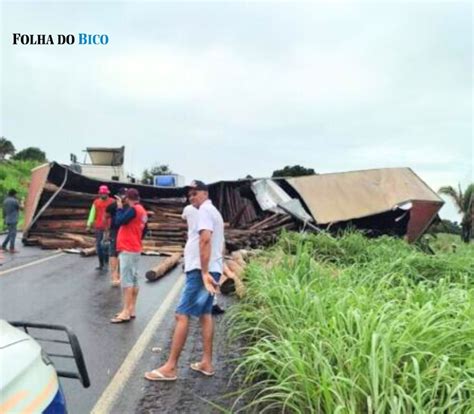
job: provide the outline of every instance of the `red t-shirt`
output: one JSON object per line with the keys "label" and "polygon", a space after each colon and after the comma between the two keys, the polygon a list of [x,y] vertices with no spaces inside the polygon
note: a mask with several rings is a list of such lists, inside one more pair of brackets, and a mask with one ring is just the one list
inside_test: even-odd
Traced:
{"label": "red t-shirt", "polygon": [[131,208],[134,208],[136,213],[134,218],[128,223],[120,226],[117,237],[117,251],[124,252],[140,253],[142,249],[142,236],[147,220],[147,214],[142,205],[136,204]]}
{"label": "red t-shirt", "polygon": [[104,199],[99,198],[94,201],[95,215],[94,228],[98,230],[104,230],[110,226],[106,219],[106,208],[115,201],[111,198]]}

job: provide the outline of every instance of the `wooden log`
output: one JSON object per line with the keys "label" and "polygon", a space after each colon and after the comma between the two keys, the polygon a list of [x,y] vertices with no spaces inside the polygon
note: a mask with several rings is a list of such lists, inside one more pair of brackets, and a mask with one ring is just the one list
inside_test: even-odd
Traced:
{"label": "wooden log", "polygon": [[150,281],[154,281],[162,277],[177,265],[181,257],[181,253],[176,253],[170,257],[169,257],[164,260],[158,265],[146,272],[146,278]]}
{"label": "wooden log", "polygon": [[234,227],[239,223],[247,208],[247,205],[244,204],[237,213],[230,221],[230,223],[229,223],[231,227]]}
{"label": "wooden log", "polygon": [[48,239],[40,238],[39,241],[39,245],[44,249],[65,249],[77,247],[77,242],[73,240],[55,239]]}
{"label": "wooden log", "polygon": [[87,248],[92,247],[95,245],[95,239],[91,237],[84,236],[76,234],[68,233],[63,233],[59,235],[59,236],[66,239],[75,241],[77,243],[77,247]]}
{"label": "wooden log", "polygon": [[92,256],[96,254],[96,248],[94,247],[90,247],[92,248],[85,248],[81,250],[80,255],[84,257],[87,257]]}
{"label": "wooden log", "polygon": [[239,264],[234,260],[227,260],[225,263],[229,270],[233,273],[238,277],[240,278],[242,275],[244,271],[244,267]]}
{"label": "wooden log", "polygon": [[91,231],[87,231],[86,228],[82,229],[72,229],[68,227],[62,227],[64,228],[52,229],[34,229],[30,230],[29,235],[37,237],[41,236],[53,238],[62,233],[73,233],[78,235],[91,236],[92,232]]}
{"label": "wooden log", "polygon": [[231,293],[235,291],[238,297],[241,298],[245,295],[245,287],[242,281],[241,275],[242,271],[237,272],[232,269],[237,269],[241,266],[234,266],[235,261],[230,260],[226,260],[224,266],[223,273],[224,279],[221,285],[221,291],[225,294]]}
{"label": "wooden log", "polygon": [[90,209],[82,208],[60,207],[51,207],[53,208],[48,208],[42,213],[41,217],[57,217],[62,216],[69,217],[84,216],[86,219]]}
{"label": "wooden log", "polygon": [[87,224],[86,220],[40,220],[35,224],[34,229],[42,230],[47,229],[55,230],[60,229],[69,228],[70,230],[75,229],[85,229]]}
{"label": "wooden log", "polygon": [[267,223],[266,225],[259,227],[260,229],[269,230],[274,230],[274,229],[278,230],[278,226],[279,227],[288,222],[294,220],[289,215],[285,215],[283,216],[277,220],[271,223]]}
{"label": "wooden log", "polygon": [[163,213],[163,214],[165,217],[174,218],[178,219],[183,220],[181,214],[171,213],[165,212],[167,213]]}
{"label": "wooden log", "polygon": [[272,220],[275,218],[276,214],[274,214],[268,217],[263,220],[256,223],[249,228],[249,230],[254,230],[259,228],[259,227]]}
{"label": "wooden log", "polygon": [[28,238],[23,240],[23,244],[26,246],[38,246],[39,244],[39,238],[37,237],[28,237]]}
{"label": "wooden log", "polygon": [[[83,197],[93,199],[99,196],[96,194],[85,193],[83,192],[66,190],[62,189],[59,194],[59,196],[76,198]],[[49,182],[47,182],[44,187],[44,190],[54,193],[58,190],[57,186]]]}
{"label": "wooden log", "polygon": [[147,227],[151,230],[167,230],[174,231],[172,230],[180,231],[180,232],[184,231],[188,228],[187,227],[186,223],[180,222],[180,223],[154,222],[148,222]]}
{"label": "wooden log", "polygon": [[242,254],[241,251],[234,251],[236,252],[232,252],[231,256],[234,261],[238,263],[241,267],[245,267],[246,263]]}
{"label": "wooden log", "polygon": [[147,239],[142,241],[142,245],[144,248],[146,247],[150,247],[171,246],[176,246],[181,248],[183,247],[185,243],[180,241],[172,243],[172,241],[168,240],[169,241],[163,240],[153,240]]}
{"label": "wooden log", "polygon": [[184,207],[186,203],[186,199],[185,197],[177,198],[173,198],[168,198],[147,199],[142,199],[143,203],[147,203],[159,206],[176,205],[181,205]]}
{"label": "wooden log", "polygon": [[159,252],[166,251],[183,252],[184,250],[185,249],[181,246],[177,245],[163,245],[159,246],[147,246],[143,248],[143,250]]}

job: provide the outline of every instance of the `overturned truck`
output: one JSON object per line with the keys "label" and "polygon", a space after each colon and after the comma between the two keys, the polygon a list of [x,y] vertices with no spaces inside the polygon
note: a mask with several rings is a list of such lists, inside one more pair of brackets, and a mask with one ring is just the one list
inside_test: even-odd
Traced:
{"label": "overturned truck", "polygon": [[[351,227],[361,229],[371,236],[386,234],[404,236],[410,242],[417,240],[429,226],[443,204],[443,200],[434,192],[409,168],[391,168],[290,178],[225,181],[209,184],[209,197],[222,214],[225,222],[226,246],[229,251],[265,246],[273,243],[281,230],[317,231],[323,229],[337,231]],[[54,162],[33,169],[28,196],[25,205],[25,225],[23,235],[23,244],[40,246],[44,248],[81,248],[85,255],[94,252],[94,238],[86,231],[86,222],[89,209],[100,184],[107,184],[113,195],[122,187],[135,188],[140,192],[142,203],[149,213],[148,233],[144,241],[144,251],[170,254],[182,251],[186,240],[186,224],[180,216],[186,202],[185,188],[170,188],[109,181],[100,181],[79,174],[66,166]]]}

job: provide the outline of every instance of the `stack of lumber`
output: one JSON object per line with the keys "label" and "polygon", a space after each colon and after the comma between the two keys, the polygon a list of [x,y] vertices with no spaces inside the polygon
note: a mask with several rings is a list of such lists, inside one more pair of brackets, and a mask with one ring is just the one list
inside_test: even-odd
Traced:
{"label": "stack of lumber", "polygon": [[[28,236],[24,241],[26,245],[38,245],[45,249],[66,249],[75,248],[82,249],[81,255],[86,256],[95,254],[95,241],[93,232],[86,230],[87,218],[93,201],[97,196],[91,194],[61,190],[47,207],[40,215],[29,231]],[[168,198],[170,199],[142,200],[142,204],[149,213],[148,232],[143,243],[145,251],[154,251],[168,253],[182,252],[185,244],[187,231],[186,224],[181,218],[181,213],[185,205],[185,198]],[[53,185],[47,184],[42,194],[39,205],[38,212],[58,189]]]}
{"label": "stack of lumber", "polygon": [[297,228],[297,224],[291,216],[284,214],[271,213],[261,218],[245,228],[241,228],[237,229],[233,228],[228,228],[225,235],[226,239],[226,246],[229,251],[233,251],[241,249],[249,249],[268,246],[275,242],[276,238],[283,229],[289,230],[293,230]]}
{"label": "stack of lumber", "polygon": [[[84,193],[61,190],[47,206],[43,208],[59,188],[48,183],[45,187],[40,200],[37,212],[41,212],[29,231],[28,236],[23,242],[27,245],[36,245],[46,249],[80,249],[82,255],[86,256],[95,254],[95,242],[93,232],[87,231],[86,226],[89,210],[96,195]],[[229,220],[225,225],[226,248],[230,251],[261,247],[272,244],[282,229],[297,229],[297,224],[289,215],[262,212],[257,216],[256,210],[249,200],[239,196],[238,191],[229,190],[227,195],[223,189],[222,197],[216,205],[221,206]],[[148,230],[143,243],[144,251],[161,253],[171,255],[175,253],[183,253],[187,235],[187,223],[180,217],[187,201],[183,198],[164,198],[160,199],[142,199],[142,204],[149,213]]]}

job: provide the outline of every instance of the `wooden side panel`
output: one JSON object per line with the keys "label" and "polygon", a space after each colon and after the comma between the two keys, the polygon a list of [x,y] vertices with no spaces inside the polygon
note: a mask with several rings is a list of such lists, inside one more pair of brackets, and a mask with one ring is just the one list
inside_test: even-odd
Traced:
{"label": "wooden side panel", "polygon": [[50,169],[50,164],[45,164],[32,170],[31,179],[29,186],[29,191],[25,203],[25,210],[24,231],[28,230],[35,213],[49,173]]}

